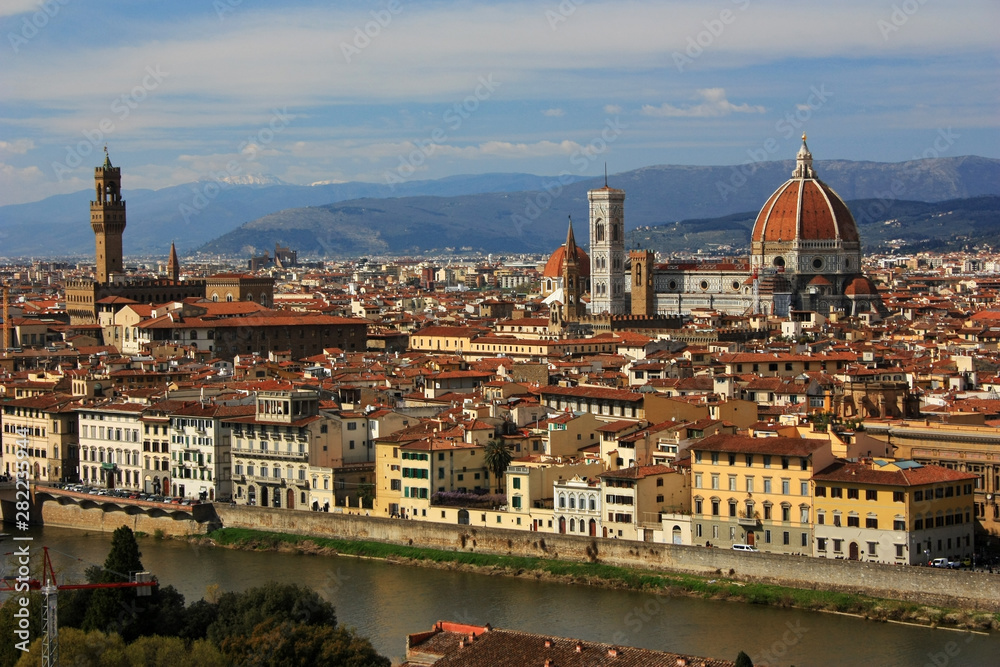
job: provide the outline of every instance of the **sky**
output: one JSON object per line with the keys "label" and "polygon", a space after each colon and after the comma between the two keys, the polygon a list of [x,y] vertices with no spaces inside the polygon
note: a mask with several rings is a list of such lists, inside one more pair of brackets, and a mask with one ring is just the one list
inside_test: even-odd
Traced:
{"label": "sky", "polygon": [[295,184],[354,181],[388,183],[495,172],[596,176],[660,164],[727,165],[794,157],[804,131],[814,158],[895,162],[924,157],[972,155],[1000,158],[1000,4],[994,0],[685,1],[561,0],[546,1],[406,0],[305,1],[221,0],[2,0],[0,21],[0,205],[28,202],[93,187],[93,167],[102,164],[104,145],[123,172],[123,189],[156,188],[198,181],[265,175]]}

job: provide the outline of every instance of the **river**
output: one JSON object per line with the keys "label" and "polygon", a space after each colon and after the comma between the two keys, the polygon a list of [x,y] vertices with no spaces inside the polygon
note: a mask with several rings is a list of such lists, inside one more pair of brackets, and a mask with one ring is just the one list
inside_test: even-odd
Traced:
{"label": "river", "polygon": [[[144,565],[163,583],[177,587],[189,603],[202,597],[213,583],[223,590],[241,590],[273,580],[310,586],[335,605],[339,622],[354,627],[397,664],[404,654],[406,634],[428,630],[437,620],[451,620],[574,638],[644,647],[733,660],[742,649],[758,662],[803,667],[814,665],[930,665],[935,667],[998,664],[1000,637],[867,621],[848,616],[564,584],[392,564],[355,558],[244,552],[143,537],[139,542]],[[104,563],[111,535],[47,527],[31,529],[33,558],[41,559],[41,545],[48,546],[61,583],[80,583],[87,565]]]}

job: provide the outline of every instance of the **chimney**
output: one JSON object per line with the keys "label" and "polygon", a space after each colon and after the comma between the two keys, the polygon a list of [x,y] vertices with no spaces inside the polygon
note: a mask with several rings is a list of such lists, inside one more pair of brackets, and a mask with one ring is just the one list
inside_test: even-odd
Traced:
{"label": "chimney", "polygon": [[608,651],[608,656],[613,658],[618,656],[618,649],[616,648],[609,648]]}
{"label": "chimney", "polygon": [[581,653],[583,649],[583,647],[582,642],[577,641],[579,642],[576,643],[575,649],[577,653]]}
{"label": "chimney", "polygon": [[551,648],[552,646],[552,640],[547,638],[544,642],[544,646],[547,648]]}
{"label": "chimney", "polygon": [[464,638],[462,639],[460,639],[458,644],[459,648],[464,648],[465,646],[465,642]]}
{"label": "chimney", "polygon": [[544,663],[544,667],[553,667],[554,664],[552,659],[546,659]]}

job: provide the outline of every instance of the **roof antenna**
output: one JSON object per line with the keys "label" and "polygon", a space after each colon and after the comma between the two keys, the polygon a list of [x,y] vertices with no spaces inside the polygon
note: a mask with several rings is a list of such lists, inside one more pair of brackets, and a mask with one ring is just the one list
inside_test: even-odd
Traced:
{"label": "roof antenna", "polygon": [[605,188],[609,187],[608,186],[607,164],[607,162],[605,162],[605,163]]}

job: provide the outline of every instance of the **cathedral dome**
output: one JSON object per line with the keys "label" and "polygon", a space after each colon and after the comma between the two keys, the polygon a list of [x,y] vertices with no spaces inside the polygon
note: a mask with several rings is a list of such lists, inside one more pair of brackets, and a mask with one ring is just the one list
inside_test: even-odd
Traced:
{"label": "cathedral dome", "polygon": [[874,284],[865,276],[858,275],[851,280],[846,286],[844,292],[845,296],[862,296],[877,295],[878,291]]}
{"label": "cathedral dome", "polygon": [[[543,277],[550,278],[561,278],[564,259],[566,255],[566,245],[564,244],[557,249],[550,257],[545,266],[543,272]],[[581,278],[590,278],[590,259],[586,252],[578,246],[576,246],[576,255],[579,268],[579,274]]]}
{"label": "cathedral dome", "polygon": [[803,144],[797,156],[797,165],[791,179],[784,183],[767,201],[757,217],[752,234],[752,242],[837,241],[858,243],[859,237],[854,219],[843,200],[827,185],[817,178],[812,168],[812,157],[807,147],[803,135]]}

